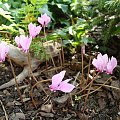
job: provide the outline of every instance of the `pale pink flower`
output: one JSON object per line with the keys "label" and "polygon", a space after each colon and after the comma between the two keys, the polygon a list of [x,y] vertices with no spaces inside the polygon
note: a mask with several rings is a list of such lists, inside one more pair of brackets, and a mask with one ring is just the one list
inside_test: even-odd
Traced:
{"label": "pale pink flower", "polygon": [[108,61],[108,55],[106,54],[103,55],[103,57],[101,53],[97,55],[97,59],[94,58],[92,62],[92,64],[96,67],[97,71],[102,72],[105,70],[106,70],[106,68]]}
{"label": "pale pink flower", "polygon": [[69,79],[62,81],[64,77],[66,71],[61,71],[61,72],[57,74],[52,77],[52,84],[49,86],[51,91],[55,91],[54,92],[58,90],[63,92],[68,93],[72,91],[75,87],[75,86],[69,83],[67,83],[71,80]]}
{"label": "pale pink flower", "polygon": [[[16,36],[15,38],[15,42],[16,42],[19,48],[21,48],[20,41],[22,38],[22,34],[20,37]],[[23,35],[23,37],[24,37],[24,36]]]}
{"label": "pale pink flower", "polygon": [[97,71],[101,72],[105,71],[107,74],[112,74],[113,73],[113,69],[117,66],[117,59],[116,58],[112,56],[110,60],[110,57],[108,60],[108,56],[109,55],[105,54],[102,56],[101,52],[99,55],[98,53],[97,59],[94,58],[92,62],[92,64],[96,67]]}
{"label": "pale pink flower", "polygon": [[28,52],[32,39],[32,37],[25,36],[23,35],[18,36],[20,37],[16,36],[15,39],[15,41],[20,49],[21,47],[22,49],[26,54]]}
{"label": "pale pink flower", "polygon": [[116,58],[112,56],[111,59],[110,58],[107,64],[106,73],[108,74],[112,74],[113,73],[113,69],[117,66],[117,59]]}
{"label": "pale pink flower", "polygon": [[39,34],[42,28],[41,26],[35,26],[34,24],[30,23],[28,26],[30,36],[32,36],[32,38],[36,38],[34,37]]}
{"label": "pale pink flower", "polygon": [[9,49],[9,47],[6,42],[2,41],[0,44],[0,62],[6,61],[5,60],[6,54],[8,53]]}
{"label": "pale pink flower", "polygon": [[41,27],[46,27],[51,20],[51,19],[46,13],[42,15],[40,16],[42,17],[38,17],[38,22],[43,26]]}

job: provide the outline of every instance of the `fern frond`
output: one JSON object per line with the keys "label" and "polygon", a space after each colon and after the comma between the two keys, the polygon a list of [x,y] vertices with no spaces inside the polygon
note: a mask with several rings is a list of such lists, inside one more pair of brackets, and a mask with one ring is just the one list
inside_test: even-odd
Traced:
{"label": "fern frond", "polygon": [[0,9],[0,16],[1,16],[8,20],[12,23],[14,23],[14,20],[13,20],[10,12],[6,11],[1,8]]}
{"label": "fern frond", "polygon": [[116,11],[116,12],[120,10],[120,0],[109,0],[111,1],[106,1],[104,7],[112,11],[112,10]]}

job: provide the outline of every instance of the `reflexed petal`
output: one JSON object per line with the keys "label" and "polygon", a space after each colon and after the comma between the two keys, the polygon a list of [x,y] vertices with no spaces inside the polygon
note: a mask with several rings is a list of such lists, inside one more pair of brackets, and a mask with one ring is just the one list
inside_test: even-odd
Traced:
{"label": "reflexed petal", "polygon": [[97,56],[97,59],[102,58],[102,54],[100,52]]}
{"label": "reflexed petal", "polygon": [[111,61],[110,59],[107,65],[107,71],[106,69],[107,74],[112,74],[113,73],[113,69],[117,66],[117,59],[112,56],[111,59]]}
{"label": "reflexed petal", "polygon": [[55,87],[56,87],[60,84],[64,77],[66,71],[61,71],[61,72],[57,74],[52,77],[52,86]]}
{"label": "reflexed petal", "polygon": [[94,58],[92,62],[93,65],[97,68],[98,67],[98,63],[97,59]]}
{"label": "reflexed petal", "polygon": [[97,59],[94,58],[92,62],[92,63],[96,68],[98,71],[103,72],[105,70],[106,70],[107,65],[108,61],[108,55],[106,54],[103,55],[103,57],[101,53],[100,52],[97,56]]}
{"label": "reflexed petal", "polygon": [[103,69],[106,70],[106,66],[108,62],[108,55],[106,54],[104,54],[102,58],[103,60]]}
{"label": "reflexed petal", "polygon": [[0,44],[0,62],[5,61],[6,54],[8,53],[9,49],[9,47],[6,42],[2,41]]}
{"label": "reflexed petal", "polygon": [[15,39],[16,44],[17,42],[18,48],[20,45],[20,37],[16,36]]}
{"label": "reflexed petal", "polygon": [[112,56],[111,59],[111,64],[113,68],[114,69],[117,65],[117,59],[116,58]]}
{"label": "reflexed petal", "polygon": [[67,83],[64,81],[62,81],[57,90],[59,90],[63,92],[68,93],[72,91],[75,87],[75,86],[69,83]]}
{"label": "reflexed petal", "polygon": [[36,27],[34,24],[30,23],[28,26],[30,36],[34,37],[33,38],[37,35],[38,35],[41,29],[41,27],[39,26]]}
{"label": "reflexed petal", "polygon": [[51,20],[49,16],[48,17],[46,13],[42,15],[40,16],[42,17],[38,17],[38,22],[43,26],[41,27],[46,27],[50,21]]}
{"label": "reflexed petal", "polygon": [[36,29],[36,34],[39,34],[42,28],[41,26],[37,26]]}
{"label": "reflexed petal", "polygon": [[26,37],[20,41],[20,43],[22,47],[22,49],[25,51],[23,52],[27,52],[30,46],[32,39],[32,37],[28,38],[29,37]]}
{"label": "reflexed petal", "polygon": [[40,17],[38,17],[38,21],[43,27],[44,25],[44,19],[43,19]]}

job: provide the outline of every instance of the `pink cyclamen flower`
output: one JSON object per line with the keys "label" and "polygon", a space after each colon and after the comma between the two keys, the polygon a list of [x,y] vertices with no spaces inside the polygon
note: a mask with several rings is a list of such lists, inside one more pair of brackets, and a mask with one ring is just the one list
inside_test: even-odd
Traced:
{"label": "pink cyclamen flower", "polygon": [[34,24],[30,23],[28,26],[30,36],[32,36],[32,38],[36,38],[34,37],[39,34],[42,28],[41,26],[35,26]]}
{"label": "pink cyclamen flower", "polygon": [[16,36],[15,39],[15,41],[20,49],[21,47],[25,53],[27,53],[29,49],[32,39],[32,37],[25,36],[23,35],[18,36],[20,37]]}
{"label": "pink cyclamen flower", "polygon": [[106,68],[108,61],[108,55],[106,54],[103,55],[103,57],[101,53],[100,52],[97,56],[97,59],[94,58],[92,62],[92,64],[96,67],[97,71],[102,72],[105,70],[106,70]]}
{"label": "pink cyclamen flower", "polygon": [[61,71],[61,72],[57,74],[52,77],[52,84],[48,87],[50,87],[50,90],[55,92],[55,91],[59,90],[63,92],[68,93],[72,91],[75,87],[75,86],[69,83],[67,83],[71,80],[69,79],[62,81],[64,77],[66,71]]}
{"label": "pink cyclamen flower", "polygon": [[113,73],[113,69],[117,66],[117,59],[116,58],[112,56],[111,59],[109,59],[106,69],[106,73],[108,74],[112,74]]}
{"label": "pink cyclamen flower", "polygon": [[45,13],[46,14],[41,15],[41,17],[38,17],[38,22],[43,26],[41,27],[46,27],[51,20],[49,16]]}
{"label": "pink cyclamen flower", "polygon": [[5,60],[6,54],[7,54],[9,50],[9,45],[8,47],[7,43],[2,41],[0,44],[0,62],[6,61]]}
{"label": "pink cyclamen flower", "polygon": [[111,59],[108,59],[108,55],[106,54],[102,55],[101,52],[99,55],[98,53],[97,59],[94,58],[92,62],[92,64],[96,67],[97,71],[101,72],[105,71],[107,74],[112,74],[113,73],[113,69],[117,66],[117,59],[116,58],[112,56]]}

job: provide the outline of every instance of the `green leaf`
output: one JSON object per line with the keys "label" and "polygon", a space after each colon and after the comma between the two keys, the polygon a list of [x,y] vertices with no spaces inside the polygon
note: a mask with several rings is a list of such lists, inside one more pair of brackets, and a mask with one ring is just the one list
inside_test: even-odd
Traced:
{"label": "green leaf", "polygon": [[36,4],[36,0],[31,0],[31,2],[34,6]]}
{"label": "green leaf", "polygon": [[112,31],[112,35],[119,35],[120,33],[120,26],[115,27]]}
{"label": "green leaf", "polygon": [[65,13],[67,13],[68,9],[68,5],[62,4],[56,4],[58,7],[59,8]]}
{"label": "green leaf", "polygon": [[53,16],[52,18],[52,13],[48,10],[48,6],[49,5],[45,4],[40,8],[39,7],[39,12],[42,14],[46,13],[50,18],[54,20]]}

